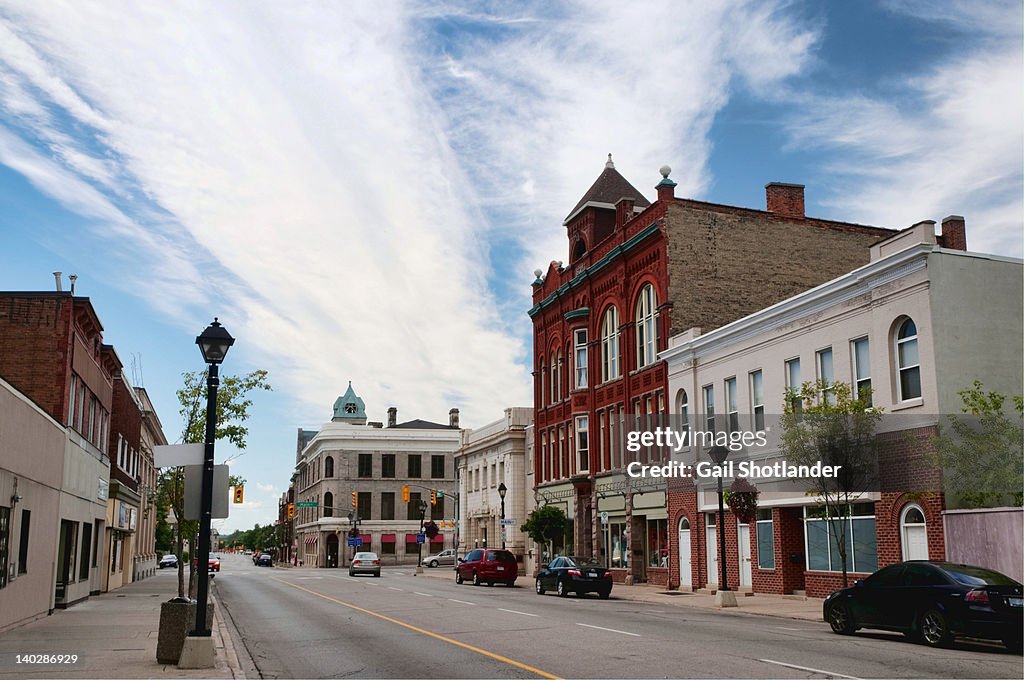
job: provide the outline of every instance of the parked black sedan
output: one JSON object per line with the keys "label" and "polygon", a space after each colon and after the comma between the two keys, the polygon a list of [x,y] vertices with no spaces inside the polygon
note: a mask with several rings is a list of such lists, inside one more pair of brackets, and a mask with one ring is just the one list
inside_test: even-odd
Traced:
{"label": "parked black sedan", "polygon": [[1011,651],[1020,652],[1024,635],[1024,586],[1013,579],[998,572],[981,567],[943,562],[910,561],[883,568],[851,587],[834,592],[823,603],[823,617],[837,634],[850,634],[862,627],[897,631],[931,646],[949,646],[956,636],[1001,640]]}
{"label": "parked black sedan", "polygon": [[597,592],[602,599],[607,599],[610,595],[612,587],[612,574],[608,569],[601,567],[597,561],[589,558],[570,556],[560,556],[554,558],[548,565],[542,568],[536,580],[536,591],[538,595],[543,595],[547,589],[553,589],[560,597],[566,597],[570,591],[580,597],[589,592]]}

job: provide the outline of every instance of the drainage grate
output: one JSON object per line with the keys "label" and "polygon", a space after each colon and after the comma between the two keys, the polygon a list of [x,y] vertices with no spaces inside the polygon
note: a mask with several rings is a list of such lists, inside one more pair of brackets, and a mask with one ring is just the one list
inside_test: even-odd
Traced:
{"label": "drainage grate", "polygon": [[659,594],[673,596],[679,596],[693,594],[688,592],[670,591],[665,591],[657,593]]}

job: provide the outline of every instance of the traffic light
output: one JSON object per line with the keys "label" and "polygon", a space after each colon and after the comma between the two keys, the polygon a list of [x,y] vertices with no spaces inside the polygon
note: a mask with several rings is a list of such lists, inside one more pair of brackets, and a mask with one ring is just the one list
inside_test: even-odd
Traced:
{"label": "traffic light", "polygon": [[236,486],[234,489],[234,504],[242,504],[244,495],[244,486]]}
{"label": "traffic light", "polygon": [[289,519],[293,519],[296,513],[296,509],[294,503],[290,503],[288,506],[287,515]]}
{"label": "traffic light", "polygon": [[438,493],[437,491],[432,489],[430,493],[430,499],[431,505],[436,505],[437,503],[437,497]]}
{"label": "traffic light", "polygon": [[411,494],[409,485],[403,485],[401,489],[402,497],[402,501],[406,503],[410,503]]}
{"label": "traffic light", "polygon": [[351,494],[351,504],[353,509],[357,509],[358,507],[358,500],[357,493],[358,492],[354,491]]}

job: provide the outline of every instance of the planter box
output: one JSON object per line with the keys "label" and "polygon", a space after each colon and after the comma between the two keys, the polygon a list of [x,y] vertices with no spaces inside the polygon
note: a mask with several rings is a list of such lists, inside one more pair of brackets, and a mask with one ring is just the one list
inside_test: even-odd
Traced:
{"label": "planter box", "polygon": [[[185,639],[195,626],[196,601],[181,602],[172,600],[161,604],[161,610],[159,624],[158,641],[156,653],[157,661],[162,664],[177,664],[180,658]],[[213,602],[207,602],[207,625],[212,630],[214,607]]]}

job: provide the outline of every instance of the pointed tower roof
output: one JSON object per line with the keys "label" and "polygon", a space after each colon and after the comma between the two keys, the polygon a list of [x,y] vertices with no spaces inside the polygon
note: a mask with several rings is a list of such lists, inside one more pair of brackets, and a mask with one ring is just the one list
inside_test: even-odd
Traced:
{"label": "pointed tower roof", "polygon": [[649,206],[650,202],[617,171],[612,160],[612,156],[609,152],[605,168],[593,184],[563,221],[563,226],[567,225],[574,218],[584,209],[589,206],[610,209],[614,209],[619,200],[625,197],[633,198],[635,207],[642,209]]}
{"label": "pointed tower roof", "polygon": [[365,424],[366,420],[365,405],[363,401],[354,391],[352,387],[351,381],[349,381],[348,387],[345,393],[336,400],[334,404],[334,413],[332,421],[337,422],[347,422],[353,424]]}

